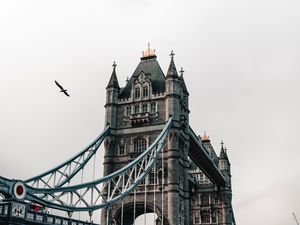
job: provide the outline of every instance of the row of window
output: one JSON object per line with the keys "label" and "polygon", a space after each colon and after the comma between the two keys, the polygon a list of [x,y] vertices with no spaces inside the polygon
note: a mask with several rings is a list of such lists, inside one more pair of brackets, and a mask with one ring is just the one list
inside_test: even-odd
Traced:
{"label": "row of window", "polygon": [[[134,96],[136,99],[141,97],[141,88],[139,87],[135,87],[134,92]],[[144,97],[148,97],[149,95],[149,90],[148,86],[144,86],[142,89],[142,95],[143,99]]]}
{"label": "row of window", "polygon": [[125,116],[129,116],[131,114],[145,113],[148,112],[153,113],[157,112],[157,104],[155,103],[150,103],[150,106],[148,103],[145,103],[141,104],[137,104],[132,107],[133,106],[127,106],[125,110]]}
{"label": "row of window", "polygon": [[146,179],[147,181],[146,183],[149,184],[158,184],[162,183],[162,174],[163,173],[159,172],[155,175],[154,173],[150,173],[149,176],[142,180],[140,184],[141,185],[145,184],[145,183]]}
{"label": "row of window", "polygon": [[[146,139],[142,138],[136,138],[134,141],[134,145],[133,145],[134,147],[133,152],[136,153],[140,153],[147,149],[147,144]],[[124,155],[125,153],[125,147],[124,143],[120,143],[122,144],[119,147],[119,155]]]}
{"label": "row of window", "polygon": [[[207,194],[202,194],[200,198],[200,204],[203,205],[209,205],[211,200],[210,201],[210,196]],[[213,198],[214,201],[213,202],[214,204],[218,204],[219,202],[218,196],[216,194]],[[197,204],[197,195],[196,195],[194,196],[193,196],[192,200],[192,204],[195,205]]]}
{"label": "row of window", "polygon": [[[213,213],[212,214],[205,212],[207,213],[201,213],[201,224],[212,223],[217,223],[217,211],[213,211]],[[194,217],[194,222],[195,224],[199,224],[200,223],[200,219],[199,214],[196,214],[195,212]]]}

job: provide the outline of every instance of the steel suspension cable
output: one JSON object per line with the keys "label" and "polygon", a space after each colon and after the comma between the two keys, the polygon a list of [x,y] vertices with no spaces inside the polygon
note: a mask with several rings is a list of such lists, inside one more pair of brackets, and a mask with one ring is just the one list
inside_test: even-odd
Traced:
{"label": "steel suspension cable", "polygon": [[161,218],[162,220],[161,224],[164,225],[164,149],[163,147],[161,153],[162,169],[161,167],[162,171],[162,182],[161,186],[162,190],[161,196],[162,200],[162,207],[161,212],[162,210],[162,214]]}
{"label": "steel suspension cable", "polygon": [[146,177],[148,177],[147,175],[144,179],[144,225],[146,225],[146,211],[147,213],[146,206],[147,194],[147,190]]}
{"label": "steel suspension cable", "polygon": [[[96,157],[97,152],[96,152],[93,157],[93,169],[92,180],[96,179],[95,178],[95,171]],[[92,189],[91,192],[91,205],[93,204],[94,198],[94,189]],[[90,221],[91,223],[93,211],[88,212],[90,213]]]}
{"label": "steel suspension cable", "polygon": [[122,203],[121,214],[121,225],[123,225],[124,211],[124,202],[122,199]]}
{"label": "steel suspension cable", "polygon": [[154,168],[154,183],[153,187],[154,201],[153,212],[154,216],[154,220],[155,222],[155,217],[156,203],[156,180],[155,182],[156,176],[156,162],[155,162],[154,166],[153,170]]}
{"label": "steel suspension cable", "polygon": [[[109,215],[110,207],[109,205],[106,209],[106,225],[109,225]],[[108,191],[107,192],[109,197],[110,195],[111,183],[109,183],[108,186]]]}
{"label": "steel suspension cable", "polygon": [[[136,189],[134,189],[134,208],[133,221],[134,219],[133,225],[135,225],[135,221],[136,211]],[[134,178],[136,181],[136,173],[137,175],[136,168],[137,168],[135,165],[134,174]]]}
{"label": "steel suspension cable", "polygon": [[[121,216],[121,225],[123,225],[124,211],[124,200],[122,197],[122,201]],[[125,183],[125,176],[123,176],[122,179],[122,189],[124,187]]]}

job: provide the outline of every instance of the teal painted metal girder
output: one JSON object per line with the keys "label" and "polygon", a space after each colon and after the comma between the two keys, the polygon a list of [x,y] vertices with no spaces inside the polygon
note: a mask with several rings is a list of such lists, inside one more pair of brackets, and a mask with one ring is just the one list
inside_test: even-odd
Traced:
{"label": "teal painted metal girder", "polygon": [[[88,162],[97,151],[101,144],[108,134],[110,129],[109,124],[100,135],[88,146],[80,152],[68,160],[55,167],[54,168],[39,175],[31,178],[24,181],[28,186],[36,186],[38,187],[42,185],[48,189],[57,187],[61,187],[65,184],[69,182],[79,171],[81,171]],[[73,168],[71,168],[72,166],[73,164]]]}

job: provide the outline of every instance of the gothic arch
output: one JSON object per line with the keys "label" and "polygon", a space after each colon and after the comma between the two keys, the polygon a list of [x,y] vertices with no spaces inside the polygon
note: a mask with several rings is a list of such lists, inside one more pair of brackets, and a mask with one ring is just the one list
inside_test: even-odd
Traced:
{"label": "gothic arch", "polygon": [[[136,202],[135,207],[133,202],[129,202],[131,203],[124,204],[123,209],[123,225],[129,225],[133,224],[134,220],[141,215],[143,215],[145,212],[145,207],[144,202]],[[151,203],[147,203],[146,206],[146,213],[156,213],[158,220],[160,219],[162,215],[160,206],[156,205],[154,210],[154,205]],[[116,224],[121,224],[121,219],[122,207],[120,204],[120,207],[114,212],[116,212],[113,216],[115,222],[116,220]],[[134,214],[134,206],[135,208],[135,217]]]}

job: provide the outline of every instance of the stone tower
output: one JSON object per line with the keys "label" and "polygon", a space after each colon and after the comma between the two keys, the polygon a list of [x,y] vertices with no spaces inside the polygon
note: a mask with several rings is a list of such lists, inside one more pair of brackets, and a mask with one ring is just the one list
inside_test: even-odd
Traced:
{"label": "stone tower", "polygon": [[[176,225],[183,224],[189,224],[189,195],[188,172],[189,165],[188,156],[189,139],[188,132],[189,115],[188,102],[188,93],[185,86],[182,74],[179,77],[174,61],[174,53],[170,53],[171,59],[169,67],[166,77],[158,63],[155,51],[149,48],[143,54],[140,62],[130,78],[124,87],[120,89],[116,73],[116,65],[114,62],[112,74],[106,89],[105,122],[111,125],[111,131],[110,135],[105,142],[104,176],[126,165],[136,157],[152,143],[161,131],[169,117],[173,116],[173,123],[164,152],[164,168],[158,161],[156,170],[157,176],[163,171],[164,179],[157,179],[155,188],[158,189],[153,191],[153,176],[151,173],[141,186],[141,190],[145,181],[147,190],[147,197],[146,212],[155,212],[159,217],[164,219],[164,224]],[[133,203],[133,193],[124,200],[123,204],[123,209],[126,214],[124,225],[128,225],[133,222],[133,218],[145,213],[144,194],[137,189],[136,194],[136,206],[135,215],[132,215]],[[109,212],[109,220],[117,223],[120,219],[120,213],[121,203],[113,206]],[[164,183],[163,190],[163,207],[161,198],[162,196],[161,186],[162,181]],[[106,212],[102,213],[102,223],[104,224]],[[154,204],[153,199],[154,191],[156,196],[156,203]]]}

